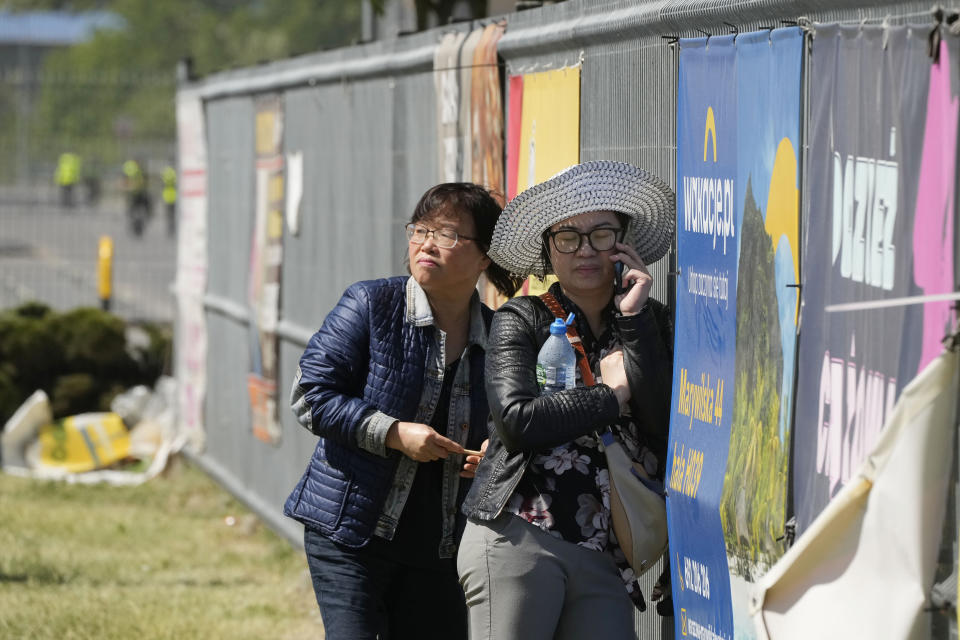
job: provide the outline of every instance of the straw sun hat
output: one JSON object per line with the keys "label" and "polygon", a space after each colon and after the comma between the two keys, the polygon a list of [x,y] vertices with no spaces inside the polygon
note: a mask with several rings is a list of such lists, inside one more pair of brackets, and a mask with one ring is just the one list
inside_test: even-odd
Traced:
{"label": "straw sun hat", "polygon": [[543,258],[543,233],[557,223],[579,214],[596,211],[612,211],[626,214],[631,220],[624,242],[633,245],[646,265],[659,260],[670,249],[675,227],[675,197],[671,188],[656,175],[627,163],[611,161],[591,161],[570,167],[551,178],[522,192],[507,204],[496,225],[488,254],[496,263],[514,274],[544,276],[552,271]]}

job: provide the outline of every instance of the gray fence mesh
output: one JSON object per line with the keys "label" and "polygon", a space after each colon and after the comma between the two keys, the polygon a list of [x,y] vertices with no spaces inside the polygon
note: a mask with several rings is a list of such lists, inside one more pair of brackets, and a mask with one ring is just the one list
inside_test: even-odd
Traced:
{"label": "gray fence mesh", "polygon": [[[73,112],[63,107],[74,102],[97,106],[134,87],[173,92],[174,78],[146,78],[107,76],[45,75],[25,50],[7,47],[0,50],[0,310],[36,299],[58,309],[99,305],[96,270],[98,243],[102,235],[112,236],[114,247],[112,310],[125,318],[170,321],[173,317],[173,299],[169,289],[175,273],[175,240],[168,232],[160,196],[162,168],[175,161],[174,139],[155,139],[137,132],[135,119],[119,117],[105,128],[86,122],[97,117],[96,108]],[[130,232],[122,189],[122,163],[129,158],[139,159],[147,174],[153,205],[153,218],[140,238]],[[54,180],[59,155],[71,151],[81,158],[79,181],[73,188],[69,202],[65,202]]]}

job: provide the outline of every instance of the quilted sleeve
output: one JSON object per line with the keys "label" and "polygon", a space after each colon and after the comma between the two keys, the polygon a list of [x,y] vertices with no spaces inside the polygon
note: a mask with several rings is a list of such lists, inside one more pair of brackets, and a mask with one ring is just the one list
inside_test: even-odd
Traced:
{"label": "quilted sleeve", "polygon": [[516,300],[508,303],[494,314],[486,358],[486,389],[494,422],[501,440],[508,451],[539,451],[561,445],[578,437],[600,429],[616,419],[619,414],[619,405],[613,392],[608,386],[601,384],[591,387],[578,387],[542,397],[536,379],[535,366],[537,353],[539,349],[534,328],[528,319],[532,317],[531,300]]}
{"label": "quilted sleeve", "polygon": [[329,313],[320,329],[312,336],[301,358],[291,394],[291,406],[298,420],[303,426],[319,436],[333,440],[347,447],[357,448],[359,430],[364,421],[375,413],[375,408],[362,398],[369,357],[369,299],[367,291],[358,283],[348,288],[334,309]]}

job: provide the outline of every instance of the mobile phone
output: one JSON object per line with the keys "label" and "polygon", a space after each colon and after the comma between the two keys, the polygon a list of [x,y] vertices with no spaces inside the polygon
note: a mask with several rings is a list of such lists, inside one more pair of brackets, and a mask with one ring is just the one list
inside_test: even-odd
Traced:
{"label": "mobile phone", "polygon": [[625,293],[630,290],[630,285],[625,287],[623,284],[623,273],[627,269],[621,261],[617,261],[615,264],[615,274],[614,279],[615,295],[620,295]]}

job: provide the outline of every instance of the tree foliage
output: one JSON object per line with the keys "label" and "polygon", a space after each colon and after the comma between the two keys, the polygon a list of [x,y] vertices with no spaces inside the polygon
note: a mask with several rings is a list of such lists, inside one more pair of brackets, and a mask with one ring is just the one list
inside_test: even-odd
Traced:
{"label": "tree foliage", "polygon": [[191,58],[195,73],[202,75],[349,44],[360,37],[360,1],[330,0],[36,0],[10,0],[7,8],[18,11],[49,9],[73,11],[106,10],[120,17],[121,28],[98,30],[89,41],[51,53],[45,60],[43,90],[33,128],[67,139],[123,134],[131,137],[172,138],[175,130],[173,105],[175,69],[179,60]]}
{"label": "tree foliage", "polygon": [[737,288],[737,344],[735,360],[735,388],[729,452],[720,509],[728,555],[732,556],[730,571],[752,581],[783,554],[785,546],[781,541],[784,529],[789,455],[789,433],[782,440],[779,433],[780,393],[783,368],[776,288],[773,244],[764,227],[764,221],[748,183],[746,192]]}
{"label": "tree foliage", "polygon": [[360,1],[316,0],[145,0],[10,0],[7,4],[11,10],[56,9],[70,11],[105,10],[118,15],[125,25],[121,30],[100,31],[92,40],[71,49],[102,49],[101,61],[114,70],[144,72],[172,72],[177,61],[186,57],[193,57],[198,73],[205,74],[231,67],[244,66],[352,43],[358,39],[360,26]]}
{"label": "tree foliage", "polygon": [[[457,0],[415,0],[418,29],[422,30],[431,26],[431,22],[435,21],[434,24],[441,25],[447,24],[454,16],[454,11],[460,8]],[[466,0],[468,14],[473,17],[481,17],[486,14],[487,6],[487,0]]]}
{"label": "tree foliage", "polygon": [[[115,163],[131,146],[112,147],[104,141],[127,140],[173,140],[175,132],[174,100],[176,63],[190,58],[194,73],[199,76],[356,43],[361,37],[361,0],[6,0],[8,11],[56,10],[73,12],[106,11],[118,16],[121,27],[100,29],[86,42],[50,53],[46,60],[38,98],[28,123],[9,123],[9,127],[25,126],[31,130],[33,141],[51,140],[34,146],[33,155],[49,162],[67,146],[101,162]],[[457,10],[479,18],[486,14],[488,0],[415,0],[418,28],[449,22]],[[388,0],[369,0],[372,10],[382,14]],[[0,124],[0,142],[15,137]]]}

